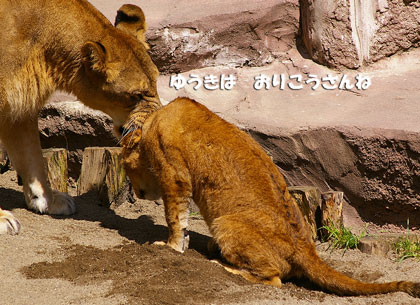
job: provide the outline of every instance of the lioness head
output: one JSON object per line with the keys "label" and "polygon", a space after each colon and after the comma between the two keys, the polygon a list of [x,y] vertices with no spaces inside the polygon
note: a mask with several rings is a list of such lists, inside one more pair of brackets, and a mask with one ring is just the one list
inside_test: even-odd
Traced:
{"label": "lioness head", "polygon": [[116,28],[103,33],[103,38],[99,41],[87,41],[83,46],[81,51],[84,75],[87,83],[77,95],[82,97],[84,102],[89,106],[103,111],[112,117],[116,131],[123,125],[132,109],[139,103],[143,101],[159,101],[156,85],[156,81],[159,73],[155,65],[147,53],[147,46],[144,35],[146,27],[144,15],[141,9],[133,5],[124,5],[119,10],[115,24]]}

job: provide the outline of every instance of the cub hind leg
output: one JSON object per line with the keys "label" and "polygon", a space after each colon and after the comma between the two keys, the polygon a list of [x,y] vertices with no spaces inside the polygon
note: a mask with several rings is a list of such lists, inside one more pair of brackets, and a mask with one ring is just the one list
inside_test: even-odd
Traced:
{"label": "cub hind leg", "polygon": [[291,274],[292,268],[291,264],[286,259],[294,251],[287,241],[282,242],[277,239],[271,239],[262,232],[259,231],[254,224],[245,217],[238,215],[226,215],[216,219],[212,225],[212,231],[214,239],[220,249],[222,257],[233,266],[224,265],[225,269],[230,272],[241,275],[246,279],[252,282],[261,283],[281,287],[281,279],[286,278]]}

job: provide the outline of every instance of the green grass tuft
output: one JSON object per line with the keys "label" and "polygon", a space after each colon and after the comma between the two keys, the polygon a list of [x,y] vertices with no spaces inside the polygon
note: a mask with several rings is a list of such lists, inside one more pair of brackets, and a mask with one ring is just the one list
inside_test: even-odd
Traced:
{"label": "green grass tuft", "polygon": [[321,229],[327,230],[328,234],[325,241],[329,241],[333,249],[354,249],[358,246],[360,239],[367,235],[367,224],[365,230],[358,236],[352,233],[349,228],[342,226],[338,228],[335,225],[331,224],[321,227]]}
{"label": "green grass tuft", "polygon": [[397,242],[393,245],[394,251],[397,253],[399,262],[409,258],[415,258],[420,260],[420,243],[417,237],[416,241],[414,241],[414,238],[410,237],[409,224],[409,220],[407,220],[407,232],[405,236],[404,237],[400,237]]}

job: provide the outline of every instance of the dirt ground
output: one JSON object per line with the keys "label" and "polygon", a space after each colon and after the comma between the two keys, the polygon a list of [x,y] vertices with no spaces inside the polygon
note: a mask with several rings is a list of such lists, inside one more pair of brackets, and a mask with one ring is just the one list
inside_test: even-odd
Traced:
{"label": "dirt ground", "polygon": [[[76,197],[78,212],[69,218],[35,214],[26,209],[21,188],[17,185],[15,172],[10,171],[0,176],[0,195],[2,207],[11,210],[20,220],[23,227],[18,236],[0,235],[0,263],[2,304],[16,305],[33,304],[191,304],[418,304],[419,300],[402,293],[365,297],[340,297],[323,292],[307,281],[287,281],[281,289],[249,283],[240,277],[228,273],[221,267],[211,262],[207,256],[206,246],[209,236],[205,223],[197,216],[190,218],[190,249],[182,255],[168,248],[151,245],[153,241],[166,239],[167,234],[162,205],[148,201],[136,201],[133,205],[127,202],[114,209],[103,208],[93,194]],[[358,279],[367,281],[420,280],[420,261],[410,260],[399,263],[389,259],[366,255],[358,251],[329,251],[326,244],[317,247],[323,258],[335,268]]]}

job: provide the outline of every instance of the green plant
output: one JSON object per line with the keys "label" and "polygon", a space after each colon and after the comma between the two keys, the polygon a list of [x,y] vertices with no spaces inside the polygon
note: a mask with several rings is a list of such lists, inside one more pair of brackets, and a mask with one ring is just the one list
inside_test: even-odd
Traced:
{"label": "green plant", "polygon": [[201,212],[190,212],[189,215],[189,217],[196,218],[202,218],[201,214],[199,213]]}
{"label": "green plant", "polygon": [[352,249],[357,248],[359,242],[361,238],[365,237],[367,234],[367,230],[368,226],[367,224],[365,230],[361,232],[360,236],[353,234],[350,229],[343,226],[337,227],[331,223],[330,225],[326,225],[320,228],[327,231],[328,235],[325,240],[330,242],[332,249]]}
{"label": "green plant", "polygon": [[399,262],[400,262],[408,258],[415,258],[420,259],[420,243],[417,237],[415,242],[414,238],[410,236],[409,223],[409,218],[407,221],[407,231],[405,236],[404,237],[400,237],[397,241],[393,246],[394,249],[398,256]]}

